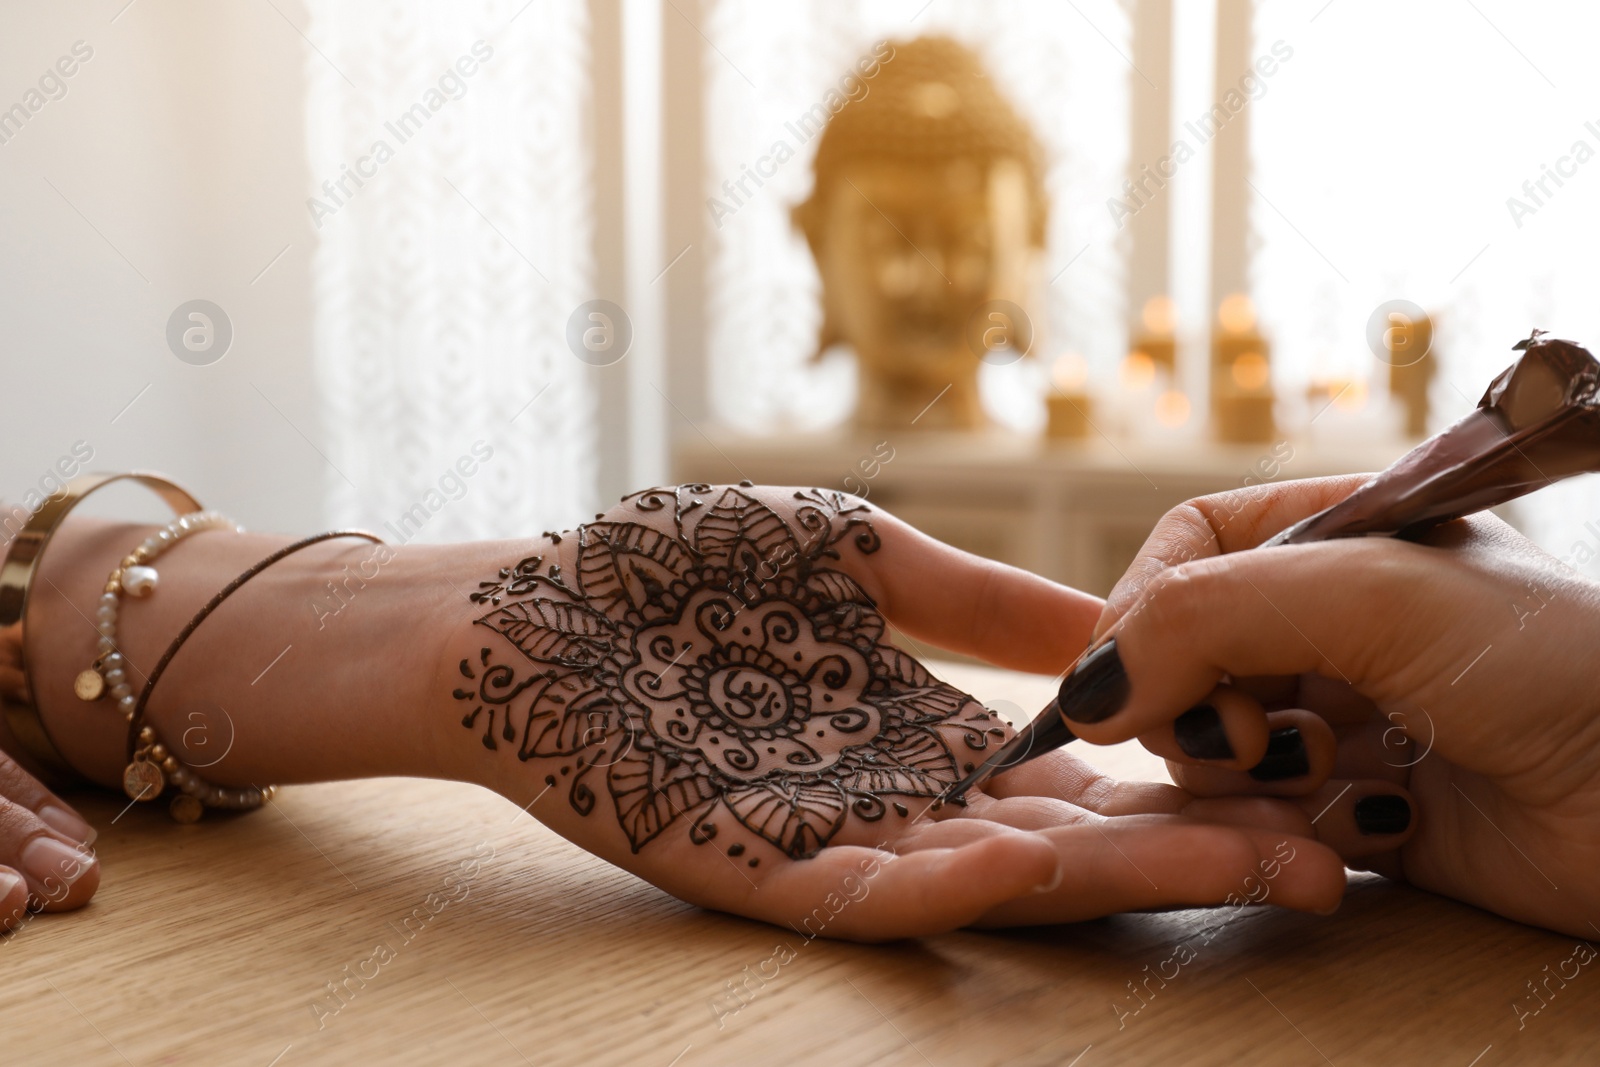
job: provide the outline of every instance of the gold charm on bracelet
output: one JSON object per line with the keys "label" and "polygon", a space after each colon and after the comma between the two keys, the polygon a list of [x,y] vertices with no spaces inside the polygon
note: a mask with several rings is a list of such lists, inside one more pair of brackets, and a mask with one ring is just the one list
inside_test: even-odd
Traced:
{"label": "gold charm on bracelet", "polygon": [[91,667],[80,671],[74,680],[73,685],[74,693],[80,701],[91,702],[99,700],[106,690],[105,679],[98,669]]}
{"label": "gold charm on bracelet", "polygon": [[169,807],[169,813],[176,822],[184,824],[191,824],[199,821],[204,812],[204,805],[199,799],[186,793],[180,793],[171,800]]}
{"label": "gold charm on bracelet", "polygon": [[123,779],[123,787],[126,794],[135,801],[146,800],[154,800],[164,789],[166,781],[161,769],[153,763],[143,759],[136,758],[125,767]]}

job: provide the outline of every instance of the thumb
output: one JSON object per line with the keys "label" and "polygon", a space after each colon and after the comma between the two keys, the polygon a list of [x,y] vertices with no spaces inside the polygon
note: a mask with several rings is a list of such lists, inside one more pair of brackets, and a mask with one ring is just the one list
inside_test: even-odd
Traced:
{"label": "thumb", "polygon": [[1440,631],[1471,623],[1456,619],[1426,620],[1426,599],[1416,594],[1435,566],[1435,548],[1381,539],[1354,539],[1200,559],[1164,569],[1120,615],[1107,642],[1085,661],[1092,669],[1079,672],[1074,699],[1063,699],[1062,708],[1078,735],[1096,744],[1119,742],[1163,726],[1206,697],[1222,677],[1281,676],[1311,673],[1346,682],[1379,704],[1411,691],[1417,670],[1428,670],[1426,650],[1470,646]]}
{"label": "thumb", "polygon": [[1307,480],[1253,485],[1191,500],[1170,510],[1153,529],[1133,562],[1110,594],[1094,630],[1096,641],[1139,601],[1146,587],[1170,567],[1258,546],[1277,533],[1345,498],[1371,476],[1350,475]]}

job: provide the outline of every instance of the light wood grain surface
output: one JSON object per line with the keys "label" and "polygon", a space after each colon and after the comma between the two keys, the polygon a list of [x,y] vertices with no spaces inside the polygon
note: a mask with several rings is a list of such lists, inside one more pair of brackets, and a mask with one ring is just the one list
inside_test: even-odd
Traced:
{"label": "light wood grain surface", "polygon": [[[471,786],[414,780],[378,780],[288,789],[261,813],[184,828],[143,807],[120,816],[115,797],[74,797],[98,825],[105,877],[97,900],[80,914],[40,917],[1,944],[0,1063],[68,1065],[541,1064],[1029,1064],[1425,1064],[1470,1065],[1600,1063],[1600,968],[1586,967],[1519,1029],[1513,1002],[1534,1005],[1526,986],[1571,956],[1574,942],[1403,887],[1359,876],[1339,914],[1323,919],[1264,908],[1123,916],[1077,926],[996,934],[965,932],[883,947],[807,941],[785,930],[688,907],[571,846],[497,796]],[[968,667],[939,666],[939,674],[985,699],[1033,711],[1050,688],[1047,680]],[[794,956],[719,1026],[714,1005],[732,1005],[727,985],[761,969],[781,945]],[[1088,752],[1096,762],[1132,776],[1163,773],[1141,749]],[[1130,989],[1183,947],[1195,954],[1164,987],[1152,979],[1138,1015]],[[405,922],[432,895],[436,916]],[[336,1000],[325,985],[356,974]],[[490,853],[472,875],[460,866]]]}

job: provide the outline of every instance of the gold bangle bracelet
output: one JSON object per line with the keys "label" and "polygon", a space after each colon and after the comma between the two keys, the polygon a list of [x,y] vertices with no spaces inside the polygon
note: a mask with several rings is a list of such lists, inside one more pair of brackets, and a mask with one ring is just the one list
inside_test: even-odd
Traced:
{"label": "gold bangle bracelet", "polygon": [[81,784],[84,777],[70,766],[50,737],[39,714],[30,679],[26,621],[32,584],[45,548],[67,515],[86,497],[105,486],[121,481],[132,481],[151,490],[179,515],[202,510],[200,503],[184,489],[159,475],[137,472],[110,474],[86,474],[71,480],[60,494],[46,499],[15,538],[0,568],[0,706],[8,731],[28,758],[23,765],[38,777],[52,785]]}

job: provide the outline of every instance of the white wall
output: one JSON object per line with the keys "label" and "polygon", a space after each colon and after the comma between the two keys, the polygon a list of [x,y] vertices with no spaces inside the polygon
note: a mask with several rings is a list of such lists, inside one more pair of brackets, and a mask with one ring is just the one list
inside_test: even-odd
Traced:
{"label": "white wall", "polygon": [[[45,102],[0,149],[0,498],[16,501],[79,439],[94,447],[93,469],[159,469],[189,484],[205,502],[258,529],[310,530],[322,516],[327,467],[316,450],[324,442],[308,371],[310,357],[308,264],[314,242],[304,202],[310,181],[304,159],[302,84],[308,44],[284,16],[304,26],[307,16],[298,2],[218,4],[110,0],[90,5],[6,4],[0,11],[0,110],[29,101],[26,95],[79,40],[93,55],[65,80],[65,96]],[[167,349],[166,322],[178,304],[196,297],[215,301],[231,318],[235,337],[225,357],[210,366],[188,366]]]}

